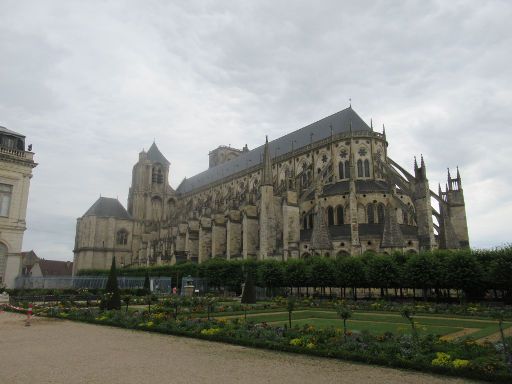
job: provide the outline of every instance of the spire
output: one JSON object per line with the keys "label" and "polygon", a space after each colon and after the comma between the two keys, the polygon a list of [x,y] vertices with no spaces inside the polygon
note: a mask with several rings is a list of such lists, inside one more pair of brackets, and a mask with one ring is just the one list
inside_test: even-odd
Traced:
{"label": "spire", "polygon": [[385,126],[383,123],[383,128],[382,133],[385,138],[386,134]]}
{"label": "spire", "polygon": [[372,117],[370,123],[371,123],[370,126],[373,131],[373,122]]}
{"label": "spire", "polygon": [[414,156],[414,169],[415,171],[418,170],[418,166],[416,156]]}
{"label": "spire", "polygon": [[421,159],[420,164],[422,168],[425,168],[425,164],[422,153],[421,155]]}
{"label": "spire", "polygon": [[272,186],[273,184],[271,161],[269,148],[268,141],[268,136],[266,136],[266,140],[264,148],[263,163],[262,177],[261,186],[269,185]]}
{"label": "spire", "polygon": [[442,195],[442,191],[440,183],[438,183],[438,194],[440,198]]}
{"label": "spire", "polygon": [[461,178],[458,166],[456,167],[457,171],[457,179],[460,183]]}
{"label": "spire", "polygon": [[448,182],[452,181],[451,180],[451,177],[450,170],[451,169],[447,168],[447,174]]}

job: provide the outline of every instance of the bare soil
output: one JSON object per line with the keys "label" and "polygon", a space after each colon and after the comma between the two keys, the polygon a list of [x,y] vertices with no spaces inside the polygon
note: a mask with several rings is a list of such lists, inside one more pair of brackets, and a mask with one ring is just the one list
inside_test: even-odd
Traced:
{"label": "bare soil", "polygon": [[191,383],[198,384],[207,383],[240,384],[265,383],[293,384],[300,383],[398,383],[453,384],[470,382],[466,380],[450,378],[326,359],[261,350],[172,336],[93,325],[53,319],[34,318],[30,327],[24,325],[25,316],[0,311],[0,383],[53,383],[121,384],[142,383]]}

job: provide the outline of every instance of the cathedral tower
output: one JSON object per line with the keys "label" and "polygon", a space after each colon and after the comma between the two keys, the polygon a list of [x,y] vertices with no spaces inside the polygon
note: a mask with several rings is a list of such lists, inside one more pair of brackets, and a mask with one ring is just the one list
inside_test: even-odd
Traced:
{"label": "cathedral tower", "polygon": [[168,181],[169,167],[170,163],[159,150],[154,142],[146,153],[144,150],[139,154],[139,161],[134,165],[132,173],[132,184],[129,190],[128,203],[128,211],[135,220],[146,222],[157,222],[169,218],[175,207],[174,192],[170,186]]}
{"label": "cathedral tower", "polygon": [[415,158],[414,171],[415,173],[413,187],[413,203],[415,208],[418,233],[419,246],[420,250],[431,250],[434,246],[436,244],[434,235],[432,215],[431,198],[429,184],[426,174],[426,168],[423,156],[421,156],[421,163],[419,168]]}
{"label": "cathedral tower", "polygon": [[456,178],[452,178],[448,169],[448,187],[446,193],[447,213],[459,242],[459,248],[469,248],[469,240],[464,197],[460,173],[457,166],[457,173]]}

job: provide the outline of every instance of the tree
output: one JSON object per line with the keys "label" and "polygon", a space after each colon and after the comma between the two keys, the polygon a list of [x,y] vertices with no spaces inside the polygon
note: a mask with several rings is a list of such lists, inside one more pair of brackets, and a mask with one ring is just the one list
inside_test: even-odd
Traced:
{"label": "tree", "polygon": [[417,331],[415,326],[414,317],[415,314],[414,309],[408,306],[404,306],[401,310],[401,315],[410,323],[413,336],[414,339],[417,340]]}
{"label": "tree", "polygon": [[352,314],[351,310],[346,306],[342,304],[337,304],[336,309],[338,315],[343,321],[343,328],[344,340],[346,343],[347,339],[347,325],[346,323],[349,318],[351,318]]}
{"label": "tree", "polygon": [[150,288],[150,284],[149,271],[146,269],[145,277],[144,282],[143,289],[146,294],[149,294],[151,290]]}
{"label": "tree", "polygon": [[242,294],[241,303],[244,304],[255,304],[256,302],[256,288],[254,282],[254,278],[253,273],[247,271],[247,275],[244,287]]}
{"label": "tree", "polygon": [[405,278],[410,287],[422,289],[424,299],[427,300],[427,293],[429,288],[438,288],[438,281],[441,277],[441,269],[437,258],[429,253],[420,253],[409,258],[405,264],[404,269]]}
{"label": "tree", "polygon": [[101,304],[101,309],[114,310],[119,310],[121,307],[121,299],[117,279],[117,273],[116,266],[115,257],[113,257],[111,266],[107,281],[105,290],[105,294]]}
{"label": "tree", "polygon": [[453,252],[446,260],[444,265],[446,284],[450,284],[450,287],[464,292],[464,297],[461,297],[461,301],[466,297],[472,298],[481,294],[483,283],[483,274],[481,268],[476,259],[469,251],[464,250]]}
{"label": "tree", "polygon": [[381,298],[385,295],[387,296],[387,289],[393,286],[397,286],[398,278],[398,270],[394,263],[393,258],[387,255],[370,255],[366,257],[367,261],[367,279],[370,285],[381,289]]}
{"label": "tree", "polygon": [[287,307],[289,323],[289,325],[290,329],[292,326],[292,312],[294,311],[296,302],[296,298],[292,296],[289,296],[287,302]]}
{"label": "tree", "polygon": [[273,260],[269,260],[263,262],[259,264],[257,271],[259,281],[266,287],[269,294],[273,296],[275,287],[280,287],[283,283],[284,274],[284,270],[283,265],[279,262]]}
{"label": "tree", "polygon": [[347,257],[340,260],[336,262],[335,280],[338,286],[343,287],[352,287],[353,295],[353,299],[357,301],[357,292],[356,287],[365,287],[365,274],[364,265],[360,259],[356,257]]}
{"label": "tree", "polygon": [[306,273],[306,269],[305,265],[304,260],[300,259],[290,259],[285,263],[284,270],[284,278],[286,282],[286,285],[293,289],[293,287],[298,288],[304,286],[307,277]]}

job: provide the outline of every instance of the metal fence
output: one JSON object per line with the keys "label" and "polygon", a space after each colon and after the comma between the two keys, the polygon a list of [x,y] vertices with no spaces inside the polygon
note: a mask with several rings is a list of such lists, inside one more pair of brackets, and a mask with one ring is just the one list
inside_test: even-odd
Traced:
{"label": "metal fence", "polygon": [[[22,276],[15,279],[15,288],[20,289],[105,289],[108,277],[104,276],[66,276],[40,277]],[[150,280],[150,287],[152,292],[171,292],[171,277],[152,277]],[[136,289],[144,287],[144,277],[117,277],[119,289]]]}

